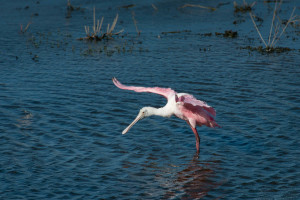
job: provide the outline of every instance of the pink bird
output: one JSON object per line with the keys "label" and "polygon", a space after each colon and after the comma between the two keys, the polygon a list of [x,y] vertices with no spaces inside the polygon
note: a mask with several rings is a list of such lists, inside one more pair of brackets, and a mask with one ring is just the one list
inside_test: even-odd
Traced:
{"label": "pink bird", "polygon": [[142,108],[139,113],[135,119],[127,128],[123,130],[122,134],[127,133],[132,126],[140,120],[144,118],[149,116],[156,115],[164,117],[170,117],[174,115],[181,119],[185,120],[190,126],[195,136],[196,142],[196,147],[197,153],[199,153],[200,139],[199,135],[196,129],[196,125],[200,126],[205,125],[209,127],[220,127],[214,120],[216,114],[215,110],[204,102],[196,99],[192,95],[185,93],[177,93],[170,88],[148,87],[143,87],[127,86],[122,84],[115,78],[113,78],[112,81],[118,88],[128,90],[132,90],[136,92],[144,92],[155,93],[161,95],[166,98],[168,102],[165,106],[160,108],[146,107]]}

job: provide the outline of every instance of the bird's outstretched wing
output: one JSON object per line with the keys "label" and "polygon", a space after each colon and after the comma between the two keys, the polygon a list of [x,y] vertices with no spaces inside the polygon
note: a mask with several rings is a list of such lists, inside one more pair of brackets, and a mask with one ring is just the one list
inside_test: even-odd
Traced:
{"label": "bird's outstretched wing", "polygon": [[155,93],[163,96],[168,99],[171,95],[176,94],[176,92],[170,88],[166,88],[152,87],[143,87],[131,86],[127,86],[122,84],[115,78],[112,79],[113,82],[118,88],[128,90],[132,90],[136,92],[144,92]]}

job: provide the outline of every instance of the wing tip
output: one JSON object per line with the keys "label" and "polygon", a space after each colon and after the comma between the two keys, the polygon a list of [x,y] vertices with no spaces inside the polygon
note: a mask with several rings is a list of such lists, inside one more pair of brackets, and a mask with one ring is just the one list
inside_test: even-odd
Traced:
{"label": "wing tip", "polygon": [[208,124],[210,125],[207,127],[216,128],[222,128],[222,126],[221,126],[214,121],[210,121]]}
{"label": "wing tip", "polygon": [[118,87],[119,87],[120,83],[117,79],[118,78],[113,77],[112,80],[114,84]]}

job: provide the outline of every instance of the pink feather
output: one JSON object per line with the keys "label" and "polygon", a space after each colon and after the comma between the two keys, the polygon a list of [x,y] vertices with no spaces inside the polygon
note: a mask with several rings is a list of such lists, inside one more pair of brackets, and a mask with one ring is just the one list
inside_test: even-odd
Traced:
{"label": "pink feather", "polygon": [[130,86],[126,86],[122,84],[115,78],[112,78],[113,82],[118,88],[128,90],[132,90],[136,92],[144,92],[155,93],[163,96],[168,99],[168,97],[176,93],[175,92],[175,91],[169,88],[150,87],[144,87]]}

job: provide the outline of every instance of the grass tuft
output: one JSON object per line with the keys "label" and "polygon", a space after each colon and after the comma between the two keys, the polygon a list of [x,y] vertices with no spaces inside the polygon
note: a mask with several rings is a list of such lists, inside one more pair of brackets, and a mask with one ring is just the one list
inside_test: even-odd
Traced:
{"label": "grass tuft", "polygon": [[294,23],[299,20],[295,14],[294,16],[295,8],[296,10],[295,6],[291,13],[290,17],[284,24],[277,14],[280,12],[280,7],[282,3],[282,0],[278,3],[278,1],[276,0],[275,3],[272,20],[270,27],[269,35],[267,40],[264,39],[258,27],[255,22],[254,17],[256,16],[254,16],[251,11],[249,14],[256,30],[259,36],[265,47],[265,51],[268,52],[277,52],[273,49],[280,47],[276,47],[276,45],[279,40],[286,30],[289,24]]}
{"label": "grass tuft", "polygon": [[79,40],[94,40],[99,41],[103,39],[111,39],[114,35],[118,35],[124,31],[123,29],[118,32],[115,33],[113,32],[116,26],[118,19],[118,13],[116,16],[113,21],[112,25],[108,24],[107,27],[106,32],[102,32],[101,30],[104,19],[104,17],[102,17],[101,21],[97,20],[96,21],[95,11],[95,7],[93,10],[93,23],[92,32],[90,32],[90,30],[89,26],[84,26],[85,28],[86,37],[82,38],[79,38]]}

